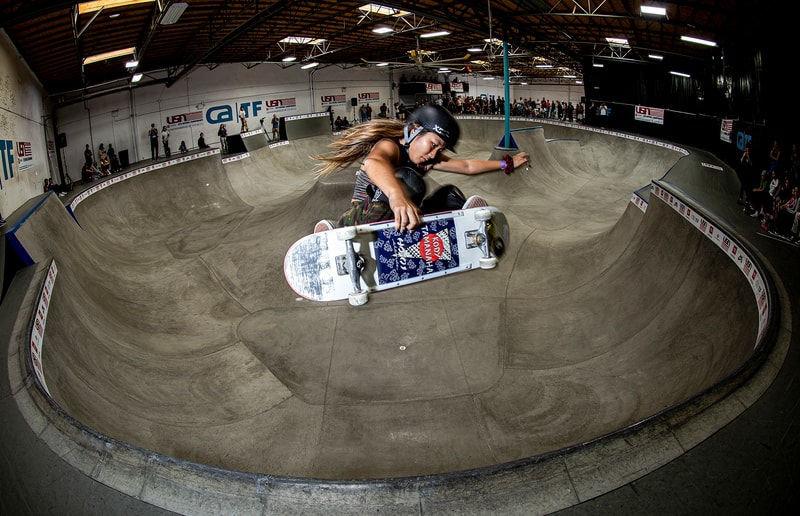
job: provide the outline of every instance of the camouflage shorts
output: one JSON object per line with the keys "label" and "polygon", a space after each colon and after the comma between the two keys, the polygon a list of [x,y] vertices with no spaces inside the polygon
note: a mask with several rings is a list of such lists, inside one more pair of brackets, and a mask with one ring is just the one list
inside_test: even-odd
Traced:
{"label": "camouflage shorts", "polygon": [[387,203],[379,201],[365,203],[360,201],[353,201],[350,208],[340,218],[337,225],[339,227],[350,226],[385,221],[394,219],[394,215]]}

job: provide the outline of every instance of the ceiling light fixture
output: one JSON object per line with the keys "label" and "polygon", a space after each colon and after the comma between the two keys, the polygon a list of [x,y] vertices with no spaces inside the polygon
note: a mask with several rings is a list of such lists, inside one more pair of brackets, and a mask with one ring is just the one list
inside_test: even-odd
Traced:
{"label": "ceiling light fixture", "polygon": [[286,57],[282,58],[282,62],[292,62],[296,60],[297,59],[296,56],[291,55],[289,56],[284,56]]}
{"label": "ceiling light fixture", "polygon": [[688,78],[692,77],[691,76],[691,75],[686,73],[675,71],[670,71],[670,74],[677,76]]}
{"label": "ceiling light fixture", "polygon": [[308,69],[313,68],[319,66],[320,63],[316,62],[311,62],[301,66],[301,69]]}
{"label": "ceiling light fixture", "polygon": [[372,30],[373,33],[380,34],[385,34],[394,32],[394,28],[384,25],[378,25],[380,26],[375,26]]}
{"label": "ceiling light fixture", "polygon": [[553,65],[549,64],[539,64],[535,65],[535,68],[544,69],[548,69],[553,68]]}
{"label": "ceiling light fixture", "polygon": [[387,62],[383,62],[375,64],[377,65],[375,66],[379,67],[384,67],[389,65],[389,63]]}
{"label": "ceiling light fixture", "polygon": [[651,59],[660,61],[663,60],[663,56],[662,55],[654,54],[650,54],[647,56]]}
{"label": "ceiling light fixture", "polygon": [[666,8],[646,5],[641,5],[640,10],[641,14],[648,14],[660,16],[666,16]]}
{"label": "ceiling light fixture", "polygon": [[327,41],[326,39],[316,39],[308,37],[296,36],[289,36],[280,40],[279,43],[284,44],[297,44],[318,45],[323,43]]}
{"label": "ceiling light fixture", "polygon": [[381,5],[377,4],[366,4],[357,8],[361,11],[366,14],[376,14],[386,16],[402,17],[411,13],[407,11],[398,10],[394,8]]}
{"label": "ceiling light fixture", "polygon": [[450,32],[446,31],[436,31],[438,32],[433,32],[419,35],[422,38],[431,38],[445,36],[450,35]]}
{"label": "ceiling light fixture", "polygon": [[599,68],[603,68],[604,66],[604,64],[602,63],[595,63],[597,62],[593,63],[593,67]]}
{"label": "ceiling light fixture", "polygon": [[683,41],[689,42],[702,45],[716,47],[717,43],[714,41],[697,38],[690,36],[682,35],[680,39]]}
{"label": "ceiling light fixture", "polygon": [[142,73],[137,73],[132,76],[131,81],[133,83],[139,82],[142,79],[143,75]]}
{"label": "ceiling light fixture", "polygon": [[138,60],[130,60],[132,61],[128,61],[125,63],[125,67],[128,69],[134,69],[138,66],[139,62]]}
{"label": "ceiling light fixture", "polygon": [[629,46],[629,43],[627,38],[608,37],[606,37],[606,41],[611,45],[624,46]]}
{"label": "ceiling light fixture", "polygon": [[83,63],[85,65],[101,61],[104,61],[115,58],[128,55],[135,55],[135,47],[130,47],[121,49],[98,54],[84,58]]}
{"label": "ceiling light fixture", "polygon": [[156,0],[100,0],[96,1],[92,1],[80,3],[78,7],[79,14],[84,14],[98,11],[102,9],[112,9],[142,3],[153,2]]}
{"label": "ceiling light fixture", "polygon": [[472,47],[467,49],[468,52],[478,52],[483,51],[483,48],[477,47]]}
{"label": "ceiling light fixture", "polygon": [[189,5],[185,2],[176,2],[172,3],[166,12],[161,19],[160,22],[161,25],[168,25],[175,24]]}

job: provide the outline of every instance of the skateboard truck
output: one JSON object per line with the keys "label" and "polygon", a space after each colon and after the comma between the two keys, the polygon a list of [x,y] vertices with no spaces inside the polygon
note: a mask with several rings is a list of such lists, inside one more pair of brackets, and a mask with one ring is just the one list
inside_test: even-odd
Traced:
{"label": "skateboard truck", "polygon": [[465,232],[467,240],[467,248],[479,247],[483,253],[483,257],[480,258],[479,264],[481,269],[489,269],[494,268],[497,264],[497,256],[493,251],[494,246],[489,243],[493,241],[489,237],[490,226],[492,214],[490,210],[480,210],[475,213],[475,220],[481,222],[479,229]]}
{"label": "skateboard truck", "polygon": [[353,292],[347,295],[349,303],[353,306],[359,306],[365,304],[368,299],[368,290],[361,285],[361,273],[365,267],[365,263],[363,257],[356,253],[353,240],[357,234],[356,228],[352,226],[348,226],[336,230],[336,235],[339,240],[344,240],[346,244],[346,255],[336,258],[337,271],[340,275],[349,274],[353,287]]}

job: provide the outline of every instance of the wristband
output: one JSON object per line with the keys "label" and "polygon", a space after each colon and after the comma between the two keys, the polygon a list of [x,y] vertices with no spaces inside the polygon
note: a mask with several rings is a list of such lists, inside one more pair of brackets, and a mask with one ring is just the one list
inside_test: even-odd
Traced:
{"label": "wristband", "polygon": [[509,155],[504,155],[501,161],[501,170],[507,175],[511,174],[514,170],[514,165],[513,158]]}

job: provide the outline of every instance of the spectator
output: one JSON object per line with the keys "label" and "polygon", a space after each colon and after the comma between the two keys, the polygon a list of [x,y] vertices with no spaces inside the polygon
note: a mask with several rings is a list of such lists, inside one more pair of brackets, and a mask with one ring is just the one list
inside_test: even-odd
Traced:
{"label": "spectator", "polygon": [[100,177],[100,173],[92,163],[85,163],[82,169],[81,178],[84,183],[88,183]]}
{"label": "spectator", "polygon": [[63,185],[57,184],[52,182],[52,179],[48,178],[44,178],[44,192],[46,193],[50,191],[56,192],[59,197],[66,196],[68,192],[72,190],[72,185],[71,181],[68,185]]}
{"label": "spectator", "polygon": [[279,120],[277,116],[274,113],[271,121],[272,131],[272,139],[276,141],[279,137]]}
{"label": "spectator", "polygon": [[182,140],[179,147],[179,150],[181,154],[184,154],[188,151],[185,141]]}
{"label": "spectator", "polygon": [[105,176],[110,174],[110,162],[106,153],[106,150],[103,143],[101,143],[98,150],[99,168],[101,175]]}
{"label": "spectator", "polygon": [[169,147],[169,133],[168,128],[165,124],[162,129],[161,136],[165,157],[168,158],[172,155]]}
{"label": "spectator", "polygon": [[781,152],[779,144],[777,140],[775,140],[771,149],[768,156],[769,162],[769,172],[775,171],[779,169],[781,157]]}
{"label": "spectator", "polygon": [[750,148],[749,143],[745,148],[736,169],[737,175],[740,182],[740,188],[737,202],[741,205],[746,205],[749,201],[748,191],[752,191],[753,185],[752,186],[753,164],[750,154]]}
{"label": "spectator", "polygon": [[151,148],[151,156],[153,161],[156,161],[158,158],[158,136],[159,138],[158,130],[153,122],[148,132]]}
{"label": "spectator", "polygon": [[90,148],[90,144],[86,144],[84,152],[85,162],[85,164],[91,165],[94,161],[93,154]]}
{"label": "spectator", "polygon": [[227,143],[227,130],[224,123],[219,126],[218,135],[220,139],[221,152],[226,154],[228,150]]}
{"label": "spectator", "polygon": [[198,139],[198,147],[201,149],[209,148],[205,141],[204,134],[202,131]]}
{"label": "spectator", "polygon": [[753,211],[749,215],[754,218],[759,218],[764,216],[766,208],[769,202],[769,178],[767,170],[763,170],[761,173],[760,181],[757,187],[753,189],[752,207]]}
{"label": "spectator", "polygon": [[108,155],[110,163],[111,172],[112,174],[121,171],[121,167],[119,159],[114,148],[113,149],[113,144],[109,144],[108,151]]}
{"label": "spectator", "polygon": [[243,106],[240,106],[239,112],[239,116],[241,125],[240,129],[240,133],[248,131],[248,129],[245,110]]}

